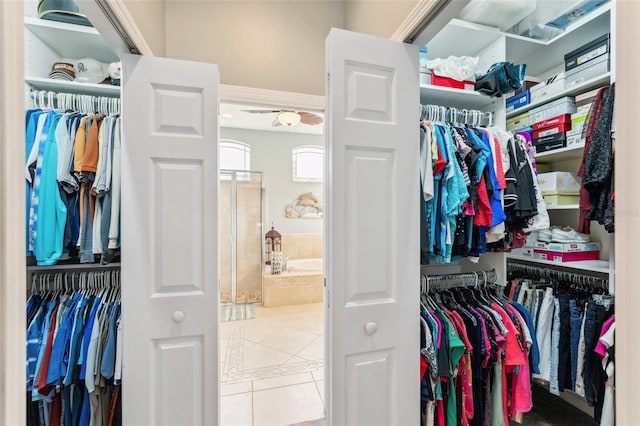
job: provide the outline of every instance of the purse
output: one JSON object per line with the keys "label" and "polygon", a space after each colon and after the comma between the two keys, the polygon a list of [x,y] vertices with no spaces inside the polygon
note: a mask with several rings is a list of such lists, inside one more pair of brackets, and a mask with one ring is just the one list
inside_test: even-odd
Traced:
{"label": "purse", "polygon": [[78,7],[73,0],[40,0],[38,4],[38,16],[43,19],[79,25],[92,26],[92,25],[85,15],[81,14]]}
{"label": "purse", "polygon": [[493,97],[499,97],[510,93],[520,88],[525,77],[526,68],[526,64],[520,64],[516,65],[509,62],[500,62],[492,65],[484,75],[476,78],[475,86],[475,90]]}

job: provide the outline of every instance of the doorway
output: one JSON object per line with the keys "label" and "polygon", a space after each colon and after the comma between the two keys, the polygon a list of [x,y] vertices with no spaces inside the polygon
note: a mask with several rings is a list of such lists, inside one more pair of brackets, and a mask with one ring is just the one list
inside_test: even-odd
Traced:
{"label": "doorway", "polygon": [[[219,219],[220,275],[220,321],[219,368],[221,425],[285,425],[319,421],[324,418],[324,382],[325,348],[323,287],[323,199],[322,164],[316,165],[320,171],[319,179],[313,179],[313,164],[305,154],[315,150],[322,154],[324,139],[322,126],[301,124],[289,126],[273,125],[277,114],[261,111],[278,111],[280,107],[228,104],[221,103],[220,135],[220,178]],[[267,249],[264,236],[272,229],[279,235],[282,260],[280,271],[269,263],[271,247]]]}

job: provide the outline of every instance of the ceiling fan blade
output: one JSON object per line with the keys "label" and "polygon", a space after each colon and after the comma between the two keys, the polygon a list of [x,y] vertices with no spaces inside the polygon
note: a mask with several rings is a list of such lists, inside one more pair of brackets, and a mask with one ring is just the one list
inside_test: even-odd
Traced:
{"label": "ceiling fan blade", "polygon": [[282,125],[282,124],[278,118],[277,118],[273,121],[272,125],[273,127],[277,127]]}
{"label": "ceiling fan blade", "polygon": [[308,125],[317,125],[323,123],[323,118],[320,116],[311,112],[299,111],[298,113],[301,117],[301,122]]}
{"label": "ceiling fan blade", "polygon": [[240,110],[243,112],[259,114],[280,113],[284,110]]}

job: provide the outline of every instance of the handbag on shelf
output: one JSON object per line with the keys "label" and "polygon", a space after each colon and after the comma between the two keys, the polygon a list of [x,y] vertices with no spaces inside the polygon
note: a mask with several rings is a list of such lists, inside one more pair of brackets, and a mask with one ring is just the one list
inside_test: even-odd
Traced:
{"label": "handbag on shelf", "polygon": [[516,65],[509,62],[500,62],[492,65],[484,75],[476,78],[475,86],[475,90],[493,97],[499,97],[510,93],[520,88],[525,77],[526,68],[526,64],[520,64]]}
{"label": "handbag on shelf", "polygon": [[85,15],[81,14],[78,7],[73,0],[40,0],[38,4],[38,16],[43,19],[79,25],[92,26],[91,23]]}

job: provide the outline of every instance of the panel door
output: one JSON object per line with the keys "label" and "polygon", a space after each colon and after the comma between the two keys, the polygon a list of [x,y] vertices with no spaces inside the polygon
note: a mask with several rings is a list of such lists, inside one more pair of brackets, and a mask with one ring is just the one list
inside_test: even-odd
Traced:
{"label": "panel door", "polygon": [[144,56],[125,55],[122,59],[123,70],[122,219],[122,276],[124,365],[123,370],[123,412],[125,425],[212,425],[218,423],[217,330],[218,301],[217,200],[218,187],[217,112],[219,76],[216,65],[197,63]]}
{"label": "panel door", "polygon": [[329,425],[419,425],[419,144],[419,95],[418,52],[415,46],[341,30],[333,29],[327,39],[328,101],[328,131],[326,171],[327,220],[326,225],[327,317],[328,349],[327,396]]}

